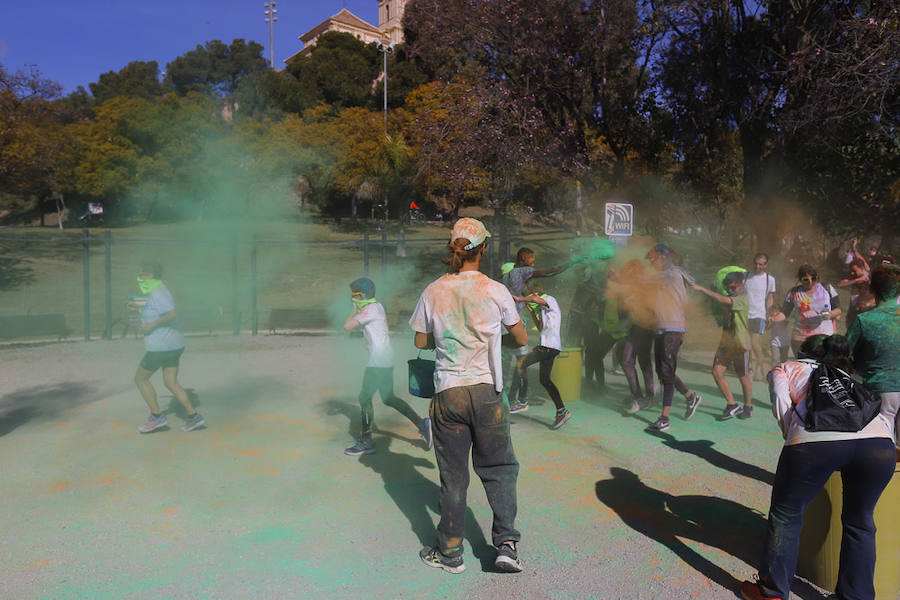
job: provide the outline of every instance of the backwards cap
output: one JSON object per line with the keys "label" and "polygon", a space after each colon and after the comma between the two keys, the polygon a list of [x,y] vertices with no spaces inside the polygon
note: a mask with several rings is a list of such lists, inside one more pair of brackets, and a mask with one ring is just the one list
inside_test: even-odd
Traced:
{"label": "backwards cap", "polygon": [[349,285],[352,292],[359,292],[365,295],[367,299],[375,297],[375,285],[369,278],[358,278]]}
{"label": "backwards cap", "polygon": [[470,243],[463,248],[466,250],[470,250],[484,243],[485,239],[491,236],[482,222],[476,219],[467,217],[464,217],[457,220],[451,232],[450,243],[460,238],[469,240]]}

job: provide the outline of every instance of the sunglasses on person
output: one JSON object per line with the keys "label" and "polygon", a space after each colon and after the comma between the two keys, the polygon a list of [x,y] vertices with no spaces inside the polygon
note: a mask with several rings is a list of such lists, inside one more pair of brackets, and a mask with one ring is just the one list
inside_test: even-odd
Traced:
{"label": "sunglasses on person", "polygon": [[800,281],[807,282],[811,283],[816,281],[817,277],[808,276],[800,277]]}

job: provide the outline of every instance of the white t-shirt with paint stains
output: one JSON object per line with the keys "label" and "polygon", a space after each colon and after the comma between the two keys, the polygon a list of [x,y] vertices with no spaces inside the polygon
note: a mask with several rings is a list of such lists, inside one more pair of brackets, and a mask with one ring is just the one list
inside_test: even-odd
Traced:
{"label": "white t-shirt with paint stains", "polygon": [[549,295],[542,295],[543,299],[547,302],[547,306],[539,305],[541,312],[542,328],[540,334],[540,345],[553,349],[561,350],[561,336],[560,332],[561,328],[562,317],[560,308],[556,299]]}
{"label": "white t-shirt with paint stains", "polygon": [[353,317],[352,322],[361,326],[369,354],[369,359],[366,366],[371,367],[385,368],[394,366],[394,355],[389,336],[389,332],[384,307],[380,303],[376,302],[367,305]]}
{"label": "white t-shirt with paint stains", "polygon": [[434,379],[436,393],[450,388],[486,383],[493,384],[498,393],[503,390],[501,350],[501,339],[505,326],[511,327],[520,321],[516,305],[506,287],[476,270],[444,275],[432,283],[424,290],[410,319],[409,324],[416,332],[433,334],[436,347],[436,365]]}

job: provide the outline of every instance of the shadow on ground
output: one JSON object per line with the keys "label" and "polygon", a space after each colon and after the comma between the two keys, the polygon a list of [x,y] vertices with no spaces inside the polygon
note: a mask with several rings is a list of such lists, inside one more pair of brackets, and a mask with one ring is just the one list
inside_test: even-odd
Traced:
{"label": "shadow on ground", "polygon": [[37,386],[25,389],[0,397],[0,436],[4,436],[30,421],[40,419],[52,419],[64,411],[79,407],[98,399],[95,394],[96,388],[92,385],[82,382],[69,382],[58,384]]}
{"label": "shadow on ground", "polygon": [[765,469],[729,456],[713,448],[715,442],[708,440],[679,440],[669,433],[663,432],[648,432],[648,434],[662,439],[665,445],[675,450],[696,456],[721,469],[759,481],[770,486],[774,481],[774,474]]}
{"label": "shadow on ground", "polygon": [[[378,474],[384,482],[384,489],[409,522],[412,531],[417,537],[421,547],[435,546],[437,535],[433,515],[440,515],[439,503],[440,487],[420,473],[419,468],[436,469],[430,458],[434,455],[430,452],[418,456],[390,451],[394,439],[407,442],[416,447],[411,450],[421,454],[422,448],[414,440],[386,431],[376,429],[374,439],[376,450],[374,454],[358,456],[358,461]],[[487,540],[471,509],[467,507],[465,535],[483,571],[494,572],[495,550]],[[359,432],[360,409],[358,405],[332,398],[324,402],[326,413],[331,416],[342,415],[348,419],[350,436]]]}
{"label": "shadow on ground", "polygon": [[[595,488],[597,499],[616,512],[627,526],[666,547],[687,564],[720,586],[736,595],[741,581],[687,545],[681,538],[690,539],[721,550],[750,565],[756,565],[761,555],[766,532],[766,517],[759,512],[727,499],[709,496],[691,495],[675,496],[644,484],[636,474],[623,468],[614,467],[609,470],[613,478],[597,481]],[[803,600],[816,600],[827,597],[804,581],[795,578],[791,591]]]}

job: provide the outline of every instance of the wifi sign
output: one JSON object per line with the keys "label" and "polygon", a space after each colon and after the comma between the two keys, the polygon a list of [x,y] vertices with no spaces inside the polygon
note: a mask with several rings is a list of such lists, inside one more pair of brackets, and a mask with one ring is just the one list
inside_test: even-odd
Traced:
{"label": "wifi sign", "polygon": [[633,205],[625,203],[605,203],[605,234],[608,236],[633,236]]}

